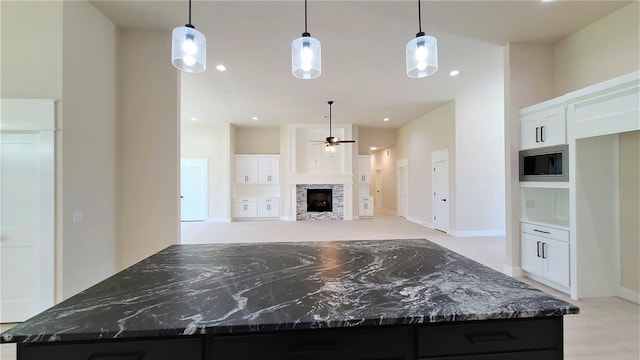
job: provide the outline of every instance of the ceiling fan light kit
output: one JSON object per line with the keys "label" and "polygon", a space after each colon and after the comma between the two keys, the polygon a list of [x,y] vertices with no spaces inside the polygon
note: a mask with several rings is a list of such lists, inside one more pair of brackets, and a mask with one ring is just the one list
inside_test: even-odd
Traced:
{"label": "ceiling fan light kit", "polygon": [[191,24],[191,0],[189,0],[189,23],[184,26],[174,28],[172,32],[172,64],[178,69],[185,72],[196,73],[203,72],[206,68],[206,37]]}
{"label": "ceiling fan light kit", "polygon": [[438,68],[437,39],[422,32],[421,23],[421,7],[420,0],[418,0],[418,13],[419,31],[416,35],[416,37],[408,42],[406,46],[406,68],[407,76],[414,78],[421,78],[430,76],[437,72]]}
{"label": "ceiling fan light kit", "polygon": [[305,29],[301,37],[294,39],[291,44],[292,64],[292,73],[294,77],[302,79],[313,79],[319,77],[321,74],[321,45],[318,39],[311,37],[311,34],[307,30],[307,0],[305,0]]}

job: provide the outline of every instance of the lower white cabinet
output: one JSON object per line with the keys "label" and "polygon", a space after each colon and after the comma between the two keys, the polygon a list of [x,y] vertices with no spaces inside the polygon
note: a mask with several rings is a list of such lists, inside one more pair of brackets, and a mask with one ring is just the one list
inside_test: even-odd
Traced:
{"label": "lower white cabinet", "polygon": [[359,197],[359,216],[362,217],[373,217],[374,215],[374,201],[373,197],[367,196],[363,197]]}
{"label": "lower white cabinet", "polygon": [[522,269],[529,273],[540,277],[553,283],[566,287],[570,287],[570,263],[568,235],[568,231],[539,225],[522,222],[521,245],[521,263]]}
{"label": "lower white cabinet", "polygon": [[257,204],[257,199],[238,199],[234,201],[234,218],[248,218],[257,217],[258,213]]}
{"label": "lower white cabinet", "polygon": [[273,218],[278,218],[280,214],[279,207],[279,199],[258,199],[258,217]]}
{"label": "lower white cabinet", "polygon": [[279,198],[236,198],[234,201],[234,207],[233,216],[235,219],[250,218],[279,218],[280,213],[279,208]]}

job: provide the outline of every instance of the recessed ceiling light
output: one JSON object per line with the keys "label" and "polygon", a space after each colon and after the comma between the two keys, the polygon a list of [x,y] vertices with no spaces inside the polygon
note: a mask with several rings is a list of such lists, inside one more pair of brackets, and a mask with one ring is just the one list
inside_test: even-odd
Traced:
{"label": "recessed ceiling light", "polygon": [[369,148],[369,149],[373,151],[377,150],[377,147],[373,146]]}
{"label": "recessed ceiling light", "polygon": [[198,119],[194,117],[191,117],[190,120],[195,121]]}
{"label": "recessed ceiling light", "polygon": [[256,116],[252,117],[252,120],[258,120],[258,118],[259,117]]}
{"label": "recessed ceiling light", "polygon": [[542,2],[551,2],[555,0],[553,0],[542,0]]}
{"label": "recessed ceiling light", "polygon": [[220,64],[216,66],[216,69],[219,71],[225,71],[226,69],[226,67],[224,65]]}
{"label": "recessed ceiling light", "polygon": [[457,70],[453,70],[448,74],[453,77],[459,75],[460,71]]}
{"label": "recessed ceiling light", "polygon": [[387,117],[386,116],[383,120],[383,121],[388,122],[390,119]]}

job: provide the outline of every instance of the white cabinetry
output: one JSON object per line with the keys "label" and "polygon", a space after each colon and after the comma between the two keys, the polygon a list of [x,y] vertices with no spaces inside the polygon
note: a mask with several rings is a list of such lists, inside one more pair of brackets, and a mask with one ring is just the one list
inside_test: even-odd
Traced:
{"label": "white cabinetry", "polygon": [[371,159],[369,155],[358,155],[358,182],[361,184],[370,184],[371,164]]}
{"label": "white cabinetry", "polygon": [[374,201],[373,197],[367,196],[363,196],[359,198],[359,216],[362,217],[373,217],[374,215]]}
{"label": "white cabinetry", "polygon": [[542,110],[536,110],[540,107],[545,103],[527,108],[522,110],[520,115],[521,131],[521,149],[529,149],[563,144],[567,144],[566,129],[566,107],[564,104]]}
{"label": "white cabinetry", "polygon": [[237,183],[241,183],[252,184],[258,182],[258,158],[251,156],[235,156],[235,179]]}
{"label": "white cabinetry", "polygon": [[275,155],[269,155],[265,156],[261,155],[235,155],[235,182],[242,184],[279,184],[279,156]]}
{"label": "white cabinetry", "polygon": [[234,202],[234,218],[253,218],[257,217],[258,213],[257,207],[257,203],[256,199],[235,199]]}
{"label": "white cabinetry", "polygon": [[280,214],[279,207],[279,199],[273,198],[268,199],[258,199],[258,217],[265,218],[278,218]]}
{"label": "white cabinetry", "polygon": [[561,290],[566,290],[570,285],[570,275],[569,236],[569,232],[565,230],[523,222],[521,224],[521,250],[522,268],[530,274],[542,278],[537,280],[545,280],[549,281],[551,285],[557,288],[559,284]]}
{"label": "white cabinetry", "polygon": [[258,182],[262,184],[275,184],[279,183],[279,156],[262,156],[258,158]]}

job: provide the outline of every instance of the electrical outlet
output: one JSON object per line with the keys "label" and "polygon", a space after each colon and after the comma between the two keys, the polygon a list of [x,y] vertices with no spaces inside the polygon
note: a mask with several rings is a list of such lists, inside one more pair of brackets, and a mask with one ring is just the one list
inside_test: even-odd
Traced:
{"label": "electrical outlet", "polygon": [[83,221],[83,212],[81,211],[74,211],[72,217],[72,222],[74,223],[78,223]]}

